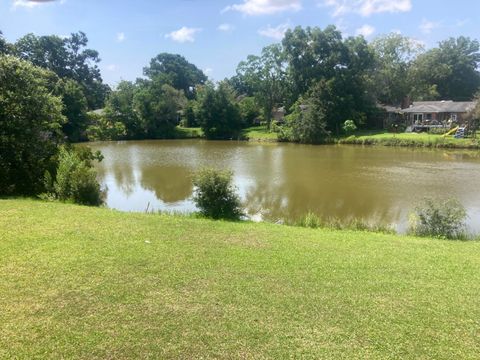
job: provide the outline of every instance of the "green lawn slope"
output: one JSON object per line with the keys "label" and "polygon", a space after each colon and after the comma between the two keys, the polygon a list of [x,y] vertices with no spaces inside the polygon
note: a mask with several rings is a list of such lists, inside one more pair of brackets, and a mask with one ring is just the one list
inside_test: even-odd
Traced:
{"label": "green lawn slope", "polygon": [[123,213],[107,210],[27,200],[0,200],[0,358],[131,359],[214,359],[282,359],[286,358],[337,359],[476,359],[480,351],[480,242],[454,242],[361,232],[316,230],[266,224],[215,222],[184,217]]}

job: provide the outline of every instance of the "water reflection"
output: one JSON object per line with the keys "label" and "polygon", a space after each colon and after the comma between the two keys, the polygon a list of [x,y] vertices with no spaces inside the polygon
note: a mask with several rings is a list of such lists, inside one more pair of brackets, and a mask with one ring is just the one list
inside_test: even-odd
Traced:
{"label": "water reflection", "polygon": [[477,152],[408,149],[379,147],[374,148],[349,146],[307,146],[288,144],[255,144],[239,142],[212,142],[193,140],[180,141],[154,141],[107,143],[98,143],[90,145],[96,150],[101,150],[106,159],[98,166],[99,179],[108,189],[107,206],[126,211],[143,211],[148,206],[157,210],[191,211],[195,210],[191,197],[193,190],[190,176],[200,167],[209,166],[234,170],[236,184],[244,202],[247,213],[252,216],[273,220],[299,217],[310,211],[324,217],[337,217],[342,219],[361,218],[367,221],[386,224],[398,224],[402,229],[413,205],[424,196],[456,197],[468,208],[471,226],[480,231],[480,193],[475,191],[480,174],[480,158]]}

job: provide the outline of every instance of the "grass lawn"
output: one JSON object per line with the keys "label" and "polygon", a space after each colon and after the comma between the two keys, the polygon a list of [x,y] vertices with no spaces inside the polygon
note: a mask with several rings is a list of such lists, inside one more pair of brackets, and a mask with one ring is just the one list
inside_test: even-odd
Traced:
{"label": "grass lawn", "polygon": [[269,142],[275,142],[279,139],[277,133],[268,131],[266,126],[255,126],[253,127],[247,128],[243,130],[242,134],[244,138],[250,141]]}
{"label": "grass lawn", "polygon": [[359,132],[354,136],[343,138],[339,140],[340,143],[349,144],[381,145],[398,146],[440,147],[455,148],[480,148],[480,145],[478,141],[470,138],[462,139],[456,139],[452,136],[444,137],[441,135],[436,135],[425,133],[400,133],[396,134],[383,131],[376,131],[374,132]]}
{"label": "grass lawn", "polygon": [[445,241],[361,232],[316,230],[267,224],[217,222],[176,216],[119,213],[114,211],[27,200],[0,200],[0,359],[67,358],[182,359],[203,358],[282,359],[286,358],[337,359],[476,359],[480,351],[480,243]]}
{"label": "grass lawn", "polygon": [[178,126],[175,129],[175,136],[178,140],[179,139],[202,138],[204,135],[202,130],[200,127],[196,128],[186,128]]}

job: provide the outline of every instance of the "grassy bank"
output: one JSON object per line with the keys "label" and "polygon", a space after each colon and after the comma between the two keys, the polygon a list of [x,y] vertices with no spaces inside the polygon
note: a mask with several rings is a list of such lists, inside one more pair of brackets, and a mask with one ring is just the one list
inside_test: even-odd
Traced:
{"label": "grassy bank", "polygon": [[373,132],[369,133],[361,133],[349,137],[338,139],[339,144],[371,145],[395,146],[416,147],[439,148],[479,149],[480,149],[480,143],[478,140],[470,139],[456,139],[452,136],[446,137],[425,133],[399,133],[399,134],[383,132]]}
{"label": "grassy bank", "polygon": [[360,232],[316,230],[265,224],[215,222],[205,220],[171,216],[121,213],[108,210],[24,200],[1,200],[0,208],[0,358],[261,358],[367,358],[371,359],[476,358],[480,350],[480,242],[453,242]]}
{"label": "grassy bank", "polygon": [[253,127],[247,128],[242,131],[242,138],[243,138],[249,141],[256,142],[274,142],[278,141],[278,135],[277,133],[268,131],[266,126],[257,126]]}
{"label": "grassy bank", "polygon": [[199,128],[186,128],[178,126],[175,129],[175,138],[178,139],[188,139],[199,138],[203,138],[204,136],[202,129],[198,127]]}

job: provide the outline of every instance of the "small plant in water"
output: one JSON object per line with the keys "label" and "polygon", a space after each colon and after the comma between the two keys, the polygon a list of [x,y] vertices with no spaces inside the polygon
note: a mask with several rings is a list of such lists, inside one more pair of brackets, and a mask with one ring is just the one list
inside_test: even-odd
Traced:
{"label": "small plant in water", "polygon": [[410,233],[419,236],[429,236],[448,239],[467,239],[466,226],[467,213],[465,209],[458,201],[453,199],[443,200],[437,200],[426,198],[421,205],[416,207],[410,218]]}
{"label": "small plant in water", "polygon": [[223,171],[212,169],[203,169],[196,174],[193,181],[195,188],[194,201],[202,215],[215,219],[222,219],[239,220],[242,215],[242,211],[239,197],[236,193],[236,189],[233,184],[233,173],[230,171]]}

